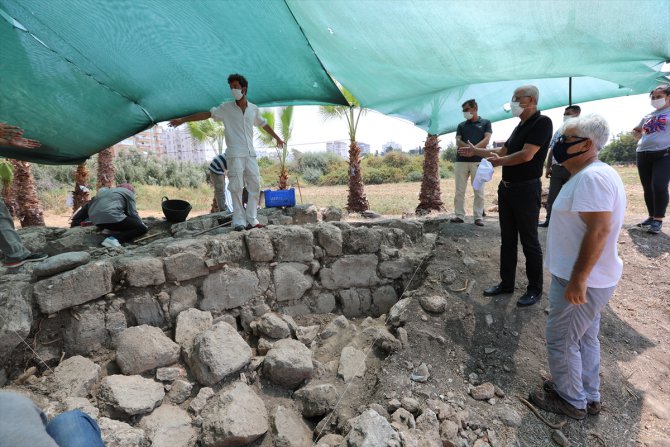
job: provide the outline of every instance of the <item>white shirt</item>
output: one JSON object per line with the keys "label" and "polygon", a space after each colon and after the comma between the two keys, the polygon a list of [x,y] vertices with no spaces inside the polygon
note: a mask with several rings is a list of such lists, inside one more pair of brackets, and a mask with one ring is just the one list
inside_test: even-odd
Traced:
{"label": "white shirt", "polygon": [[547,236],[547,253],[545,259],[545,266],[551,274],[564,279],[570,279],[586,230],[586,225],[580,217],[578,212],[611,212],[610,230],[602,253],[587,279],[587,287],[596,288],[607,288],[615,286],[621,277],[623,269],[623,262],[618,255],[617,241],[622,224],[626,205],[626,198],[623,184],[619,176],[613,168],[603,162],[597,161],[592,163],[573,176],[562,188],[552,206],[552,213]]}
{"label": "white shirt", "polygon": [[244,113],[235,101],[230,101],[213,108],[210,111],[212,119],[223,122],[225,127],[226,157],[233,157],[256,156],[254,148],[254,135],[253,126],[262,127],[268,123],[261,117],[259,108],[250,102],[247,102],[247,107]]}

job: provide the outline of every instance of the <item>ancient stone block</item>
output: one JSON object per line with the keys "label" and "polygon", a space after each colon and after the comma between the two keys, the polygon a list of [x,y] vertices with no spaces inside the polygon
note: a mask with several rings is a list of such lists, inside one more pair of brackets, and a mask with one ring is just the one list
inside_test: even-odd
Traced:
{"label": "ancient stone block", "polygon": [[319,245],[323,248],[328,256],[340,256],[342,253],[343,239],[342,232],[336,225],[322,224],[317,227],[316,233]]}
{"label": "ancient stone block", "polygon": [[322,285],[328,289],[340,289],[354,287],[368,287],[376,285],[379,281],[376,270],[378,262],[377,256],[372,254],[364,255],[352,255],[344,256],[336,261],[328,268],[322,268],[319,273]]}
{"label": "ancient stone block", "polygon": [[42,312],[47,314],[54,313],[60,310],[76,306],[101,297],[108,293],[112,292],[112,276],[114,272],[112,264],[107,261],[97,261],[37,282],[34,287],[34,294]]}
{"label": "ancient stone block", "polygon": [[252,230],[247,234],[245,239],[250,259],[255,262],[271,262],[274,258],[274,251],[270,234],[264,230]]}
{"label": "ancient stone block", "polygon": [[214,273],[210,275],[204,280],[202,288],[203,298],[199,306],[201,310],[218,311],[239,307],[243,305],[255,296],[256,289],[259,283],[258,278],[254,272],[240,268],[231,267]]}
{"label": "ancient stone block", "polygon": [[164,258],[165,268],[167,275],[167,279],[173,281],[183,281],[202,276],[207,275],[209,270],[205,263],[203,255],[192,252],[182,252]]}
{"label": "ancient stone block", "polygon": [[0,284],[0,365],[5,365],[4,360],[15,347],[21,343],[21,339],[29,335],[32,323],[31,295],[32,291],[30,284],[26,282],[12,281]]}
{"label": "ancient stone block", "polygon": [[165,275],[163,266],[163,262],[160,258],[148,257],[125,257],[116,262],[117,268],[121,275],[125,277],[129,286],[136,287],[146,287],[154,285],[159,285],[165,283]]}
{"label": "ancient stone block", "polygon": [[313,260],[313,235],[311,231],[302,227],[276,227],[272,228],[271,233],[274,246],[276,250],[276,260],[283,262],[307,262]]}
{"label": "ancient stone block", "polygon": [[309,275],[305,274],[308,268],[306,265],[298,263],[281,263],[275,267],[274,272],[275,298],[279,301],[292,301],[301,298],[306,291],[313,285],[313,278]]}

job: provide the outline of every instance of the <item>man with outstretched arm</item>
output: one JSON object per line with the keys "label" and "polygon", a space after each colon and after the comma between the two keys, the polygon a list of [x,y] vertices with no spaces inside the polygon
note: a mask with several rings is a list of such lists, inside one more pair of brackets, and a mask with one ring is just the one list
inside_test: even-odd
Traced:
{"label": "man with outstretched arm", "polygon": [[469,157],[475,155],[487,158],[495,166],[502,166],[502,180],[498,188],[499,222],[501,233],[500,270],[501,283],[484,290],[484,295],[489,296],[514,293],[515,279],[517,261],[517,245],[520,238],[526,260],[526,272],[528,283],[526,291],[517,301],[517,306],[521,307],[533,305],[541,298],[543,288],[542,251],[538,237],[538,227],[541,197],[541,179],[545,159],[552,134],[552,121],[546,116],[542,115],[538,109],[539,92],[536,86],[528,85],[519,87],[515,90],[510,104],[512,113],[520,118],[520,122],[502,148],[489,150],[478,148],[471,144],[458,149],[459,154]]}
{"label": "man with outstretched arm", "polygon": [[[228,168],[229,190],[232,196],[233,214],[233,228],[237,231],[264,227],[257,221],[257,205],[260,194],[260,173],[253,144],[254,139],[253,126],[261,127],[276,140],[278,147],[283,148],[284,143],[281,139],[260,115],[260,111],[257,106],[247,100],[248,81],[241,74],[232,74],[228,77],[228,81],[234,101],[225,102],[209,111],[197,113],[184,117],[171,120],[169,125],[176,127],[186,122],[203,120],[211,118],[223,122],[225,127],[226,157]],[[242,199],[242,193],[245,186],[248,192],[248,205],[245,212]]]}

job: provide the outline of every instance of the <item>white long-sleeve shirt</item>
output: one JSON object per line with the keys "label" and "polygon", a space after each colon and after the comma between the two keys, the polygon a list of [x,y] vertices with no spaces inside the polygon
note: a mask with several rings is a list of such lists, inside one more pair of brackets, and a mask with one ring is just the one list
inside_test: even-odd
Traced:
{"label": "white long-sleeve shirt", "polygon": [[226,157],[256,156],[254,148],[254,133],[253,126],[261,127],[266,125],[267,123],[261,116],[259,108],[250,102],[247,102],[247,107],[244,113],[235,101],[230,101],[213,108],[210,111],[212,119],[223,122],[225,127]]}

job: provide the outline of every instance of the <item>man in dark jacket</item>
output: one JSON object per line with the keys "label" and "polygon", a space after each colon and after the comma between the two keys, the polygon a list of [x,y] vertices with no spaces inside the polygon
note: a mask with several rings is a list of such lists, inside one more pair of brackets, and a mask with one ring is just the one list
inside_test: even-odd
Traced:
{"label": "man in dark jacket", "polygon": [[132,185],[125,183],[115,188],[101,188],[97,195],[90,203],[88,207],[89,219],[98,227],[112,232],[101,244],[106,247],[121,247],[122,243],[131,242],[136,238],[146,233],[148,229],[139,216],[136,206],[134,190]]}

